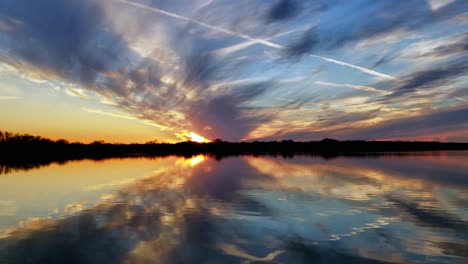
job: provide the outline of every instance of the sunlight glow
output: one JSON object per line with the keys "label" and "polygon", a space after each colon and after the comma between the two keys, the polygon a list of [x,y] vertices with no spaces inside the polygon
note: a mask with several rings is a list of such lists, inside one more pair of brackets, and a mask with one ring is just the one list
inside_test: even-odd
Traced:
{"label": "sunlight glow", "polygon": [[196,166],[205,160],[205,157],[202,155],[199,155],[195,156],[189,159],[189,163],[191,167],[195,167]]}
{"label": "sunlight glow", "polygon": [[186,130],[182,130],[181,132],[175,134],[176,137],[183,141],[190,141],[200,143],[207,143],[212,141],[194,132],[190,132]]}
{"label": "sunlight glow", "polygon": [[194,142],[201,143],[209,142],[211,141],[193,132],[190,132],[189,136],[190,140]]}

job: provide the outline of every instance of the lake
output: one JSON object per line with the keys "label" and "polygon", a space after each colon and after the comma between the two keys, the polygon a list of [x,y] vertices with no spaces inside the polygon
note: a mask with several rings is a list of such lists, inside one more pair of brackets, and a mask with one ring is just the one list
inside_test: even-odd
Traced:
{"label": "lake", "polygon": [[172,156],[164,158],[129,158],[94,161],[86,160],[20,168],[2,167],[0,175],[0,264],[19,263],[468,263],[468,151],[440,152],[398,153],[375,156],[350,156],[328,157],[297,155],[293,157],[255,156],[230,157],[219,160],[202,155],[186,158]]}

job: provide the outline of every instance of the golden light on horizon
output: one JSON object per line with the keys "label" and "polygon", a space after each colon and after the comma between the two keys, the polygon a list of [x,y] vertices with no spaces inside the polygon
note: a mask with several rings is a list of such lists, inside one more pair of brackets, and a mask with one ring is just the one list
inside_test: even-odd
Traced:
{"label": "golden light on horizon", "polygon": [[211,141],[207,139],[202,136],[199,135],[194,132],[190,132],[189,137],[191,141],[199,143],[206,143]]}
{"label": "golden light on horizon", "polygon": [[184,130],[180,132],[175,134],[176,137],[183,141],[190,141],[200,143],[207,143],[212,141],[192,131],[190,132],[186,130]]}

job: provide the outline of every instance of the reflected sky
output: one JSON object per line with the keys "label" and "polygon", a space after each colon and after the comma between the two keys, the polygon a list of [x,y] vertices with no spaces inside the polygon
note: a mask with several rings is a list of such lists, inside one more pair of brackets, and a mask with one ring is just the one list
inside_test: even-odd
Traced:
{"label": "reflected sky", "polygon": [[291,159],[247,156],[226,158],[219,161],[203,156],[188,158],[173,157],[152,159],[137,158],[100,161],[81,161],[26,171],[18,171],[0,176],[0,263],[112,263],[237,263],[450,263],[467,261],[468,255],[468,152],[438,152],[401,156],[320,158],[297,156]]}

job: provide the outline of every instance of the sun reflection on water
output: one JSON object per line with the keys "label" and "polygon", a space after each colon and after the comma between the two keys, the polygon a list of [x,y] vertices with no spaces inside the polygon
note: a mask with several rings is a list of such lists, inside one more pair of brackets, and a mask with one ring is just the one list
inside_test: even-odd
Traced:
{"label": "sun reflection on water", "polygon": [[[59,218],[32,218],[13,229],[5,230],[0,238],[0,263],[9,263],[18,256],[27,255],[34,259],[41,259],[45,253],[66,263],[68,251],[81,257],[89,255],[90,248],[102,251],[110,261],[94,260],[87,263],[216,263],[220,260],[232,263],[267,262],[284,263],[356,263],[386,261],[401,263],[412,262],[424,258],[439,262],[462,260],[468,247],[468,242],[465,238],[467,222],[463,212],[468,182],[457,176],[465,175],[463,168],[413,160],[410,167],[405,166],[409,159],[338,159],[327,161],[318,158],[300,157],[290,160],[267,157],[226,158],[220,162],[202,155],[189,158],[173,158],[147,162],[158,165],[158,169],[151,167],[152,176],[136,177],[134,181],[113,180],[112,183],[125,182],[117,187],[115,193],[93,204],[78,202],[66,206],[66,212]],[[441,177],[421,169],[426,166],[450,168],[450,175]],[[95,188],[87,189],[86,193],[113,190],[102,184]],[[64,253],[52,250],[65,244]],[[114,245],[115,250],[107,250],[108,243]],[[128,166],[138,166],[136,162]]]}
{"label": "sun reflection on water", "polygon": [[191,167],[194,167],[200,164],[205,160],[205,156],[203,155],[198,155],[196,156],[195,156],[189,159],[188,162],[189,163]]}

